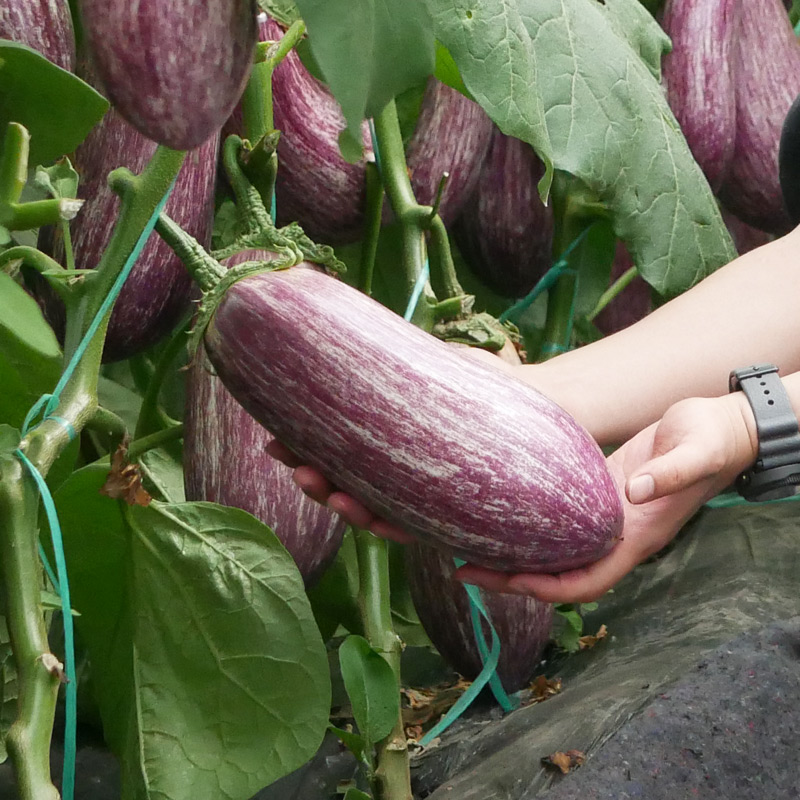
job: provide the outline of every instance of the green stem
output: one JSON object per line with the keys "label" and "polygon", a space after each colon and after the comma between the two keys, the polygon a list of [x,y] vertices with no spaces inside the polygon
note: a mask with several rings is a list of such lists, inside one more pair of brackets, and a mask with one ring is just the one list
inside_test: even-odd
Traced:
{"label": "green stem", "polygon": [[[360,579],[359,594],[359,604],[365,636],[373,648],[382,655],[391,666],[397,681],[397,692],[400,692],[400,665],[401,643],[393,629],[390,601],[388,543],[373,536],[366,531],[354,530]],[[372,780],[375,800],[414,800],[411,790],[409,758],[401,711],[389,736],[377,744],[377,767]]]}
{"label": "green stem", "polygon": [[430,235],[431,239],[430,257],[431,261],[431,277],[435,294],[441,300],[463,296],[464,292],[457,278],[448,235],[441,217],[436,214],[431,221]]}
{"label": "green stem", "polygon": [[638,273],[636,266],[630,268],[613,283],[600,297],[595,307],[587,317],[587,321],[593,321],[603,309],[619,295],[634,280]]}
{"label": "green stem", "polygon": [[59,263],[36,248],[25,246],[16,246],[0,253],[0,271],[15,271],[17,267],[25,266],[33,269],[43,276],[65,302],[70,294],[70,288],[64,284],[60,277],[64,274],[64,269]]}
{"label": "green stem", "polygon": [[380,235],[384,197],[384,190],[377,167],[374,163],[366,163],[366,211],[365,228],[361,251],[360,268],[360,290],[371,296],[375,262]]}
{"label": "green stem", "polygon": [[271,221],[264,202],[259,192],[248,179],[242,168],[240,161],[240,155],[243,143],[239,137],[231,135],[227,138],[223,146],[223,164],[230,184],[235,196],[237,210],[246,228],[245,233],[250,234],[257,234],[272,227]]}
{"label": "green stem", "polygon": [[85,428],[93,431],[103,436],[112,441],[121,441],[127,434],[127,428],[123,420],[116,414],[108,409],[98,406],[95,411],[94,415],[87,421]]}
{"label": "green stem", "polygon": [[176,359],[187,344],[187,327],[192,319],[186,319],[175,332],[160,354],[143,399],[134,435],[136,439],[163,428],[166,415],[160,407],[159,398],[164,381],[171,372]]}
{"label": "green stem", "polygon": [[227,269],[217,261],[192,237],[170,218],[162,212],[156,224],[156,231],[176,254],[190,273],[197,284],[205,292],[214,288],[227,273]]}
{"label": "green stem", "polygon": [[148,451],[177,440],[183,438],[184,430],[184,425],[181,423],[132,441],[128,449],[128,459],[132,462],[136,460]]}
{"label": "green stem", "polygon": [[41,605],[42,579],[38,556],[37,493],[21,462],[15,459],[5,459],[0,465],[0,583],[18,682],[18,714],[6,737],[7,748],[15,769],[20,800],[58,800],[59,795],[50,778],[50,740],[54,719],[59,680],[46,669],[42,659],[50,653]]}
{"label": "green stem", "polygon": [[299,42],[305,33],[306,29],[305,23],[301,20],[297,20],[290,26],[275,47],[274,53],[270,50],[268,54],[268,58],[270,65],[273,70]]}

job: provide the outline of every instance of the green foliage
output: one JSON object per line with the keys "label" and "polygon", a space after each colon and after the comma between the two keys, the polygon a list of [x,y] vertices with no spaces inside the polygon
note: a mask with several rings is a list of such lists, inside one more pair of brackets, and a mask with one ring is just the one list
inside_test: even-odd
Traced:
{"label": "green foliage", "polygon": [[108,102],[90,86],[72,74],[51,63],[38,52],[22,44],[0,40],[0,137],[4,136],[8,123],[13,121],[24,125],[31,134],[30,164],[45,164],[73,151],[108,109]]}
{"label": "green foliage", "polygon": [[351,702],[354,718],[361,734],[369,743],[376,743],[389,734],[398,718],[399,710],[399,698],[397,688],[397,681],[390,665],[363,637],[351,635],[342,644],[339,649],[339,657],[342,675],[348,696]]}
{"label": "green foliage", "polygon": [[580,648],[579,641],[584,632],[583,614],[596,610],[599,605],[595,602],[575,605],[571,604],[556,604],[554,608],[556,613],[563,623],[561,629],[555,638],[557,646],[567,652],[577,652]]}
{"label": "green foliage", "polygon": [[293,0],[257,0],[261,9],[280,22],[285,25],[290,25],[301,17]]}
{"label": "green foliage", "polygon": [[33,182],[35,186],[49,196],[57,199],[68,198],[76,198],[79,180],[79,176],[72,165],[69,159],[65,157],[50,167],[38,166],[35,171]]}
{"label": "green foliage", "polygon": [[62,524],[80,633],[90,653],[96,690],[108,742],[123,759],[124,795],[143,798],[145,784],[153,797],[246,799],[266,785],[299,766],[316,751],[326,728],[330,698],[330,681],[325,653],[293,561],[271,531],[243,511],[205,503],[159,504],[128,509],[98,493],[108,470],[93,465],[76,472],[54,495]]}
{"label": "green foliage", "polygon": [[434,35],[424,0],[405,0],[401,3],[390,4],[377,0],[299,0],[297,6],[307,26],[313,55],[334,95],[340,103],[347,125],[351,146],[361,142],[361,123],[364,118],[377,115],[388,102],[403,91],[418,84],[434,71],[435,59]]}
{"label": "green foliage", "polygon": [[0,421],[17,428],[21,427],[27,412],[41,395],[52,390],[59,378],[61,365],[61,351],[53,331],[44,319],[36,302],[7,274],[0,273],[0,386]]}
{"label": "green foliage", "polygon": [[6,734],[16,715],[17,709],[17,679],[16,672],[13,662],[9,635],[4,618],[0,615],[0,764],[8,758],[5,743]]}

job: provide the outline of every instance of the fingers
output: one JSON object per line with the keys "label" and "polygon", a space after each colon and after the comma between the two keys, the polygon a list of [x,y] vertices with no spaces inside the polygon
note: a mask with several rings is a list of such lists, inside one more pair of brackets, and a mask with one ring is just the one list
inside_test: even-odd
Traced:
{"label": "fingers", "polygon": [[631,504],[641,504],[669,495],[675,494],[686,489],[702,480],[717,475],[722,465],[717,462],[709,451],[690,443],[684,443],[677,446],[665,454],[653,459],[641,467],[626,483],[626,495]]}
{"label": "fingers", "polygon": [[277,439],[273,439],[266,445],[266,450],[267,454],[291,468],[295,468],[300,466],[302,462],[290,449]]}

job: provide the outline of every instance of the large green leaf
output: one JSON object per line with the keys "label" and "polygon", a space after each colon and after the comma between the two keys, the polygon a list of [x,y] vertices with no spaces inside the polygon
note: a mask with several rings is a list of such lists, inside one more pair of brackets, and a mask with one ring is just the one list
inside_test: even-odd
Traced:
{"label": "large green leaf", "polygon": [[99,494],[106,470],[93,466],[77,471],[54,495],[62,523],[75,608],[82,614],[76,621],[90,654],[107,741],[122,760],[123,796],[199,800],[246,800],[259,789],[304,763],[317,749],[328,723],[330,682],[325,652],[294,562],[271,531],[244,511],[204,503],[158,504],[130,509],[131,531],[117,503]]}
{"label": "large green leaf", "polygon": [[0,273],[0,386],[0,422],[19,428],[29,409],[42,394],[53,389],[58,380],[61,367],[61,352],[53,331],[44,319],[36,302],[7,274]]}
{"label": "large green leaf", "polygon": [[[470,91],[503,130],[531,143],[545,160],[551,158],[555,167],[578,177],[610,209],[616,234],[625,241],[642,275],[662,294],[673,296],[736,256],[733,246],[707,182],[693,158],[655,76],[657,56],[668,48],[668,40],[636,0],[445,0],[429,0],[437,34],[453,56]],[[542,131],[540,107],[546,123]]]}
{"label": "large green leaf", "polygon": [[31,135],[29,163],[33,165],[47,163],[74,150],[108,109],[108,102],[94,89],[74,75],[53,64],[38,52],[22,44],[0,40],[0,141],[4,136],[8,123],[13,121],[24,125]]}
{"label": "large green leaf", "polygon": [[435,70],[435,46],[433,32],[425,0],[404,0],[398,3],[389,3],[384,0],[297,0],[296,4],[307,26],[313,55],[334,95],[340,104],[352,138],[361,142],[360,126],[363,119],[375,115],[394,97],[409,88],[417,85]]}

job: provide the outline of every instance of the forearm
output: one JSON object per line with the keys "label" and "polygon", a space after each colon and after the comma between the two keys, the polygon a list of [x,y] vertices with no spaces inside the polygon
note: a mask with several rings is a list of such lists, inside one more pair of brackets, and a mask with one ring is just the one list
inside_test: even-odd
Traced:
{"label": "forearm", "polygon": [[634,325],[614,335],[561,356],[543,364],[522,367],[519,374],[573,414],[602,445],[620,443],[661,417],[667,408],[684,397],[715,397],[726,393],[729,370],[750,364],[769,362],[777,364],[784,375],[800,370],[800,229],[787,236],[740,257]]}

